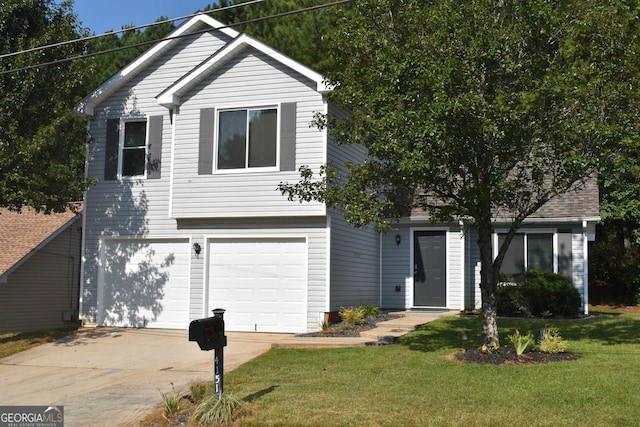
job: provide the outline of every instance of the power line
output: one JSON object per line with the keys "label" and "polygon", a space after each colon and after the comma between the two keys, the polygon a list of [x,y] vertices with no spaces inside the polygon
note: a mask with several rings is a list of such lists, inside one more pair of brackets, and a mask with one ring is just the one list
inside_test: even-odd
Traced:
{"label": "power line", "polygon": [[[22,54],[44,50],[49,48],[58,47],[83,41],[87,41],[103,37],[114,34],[124,33],[140,29],[177,21],[190,18],[206,12],[198,12],[180,17],[154,22],[155,23],[125,28],[115,31],[111,31],[101,34],[56,43],[4,54],[0,54],[0,59],[11,57]],[[215,9],[206,13],[210,13],[224,11],[246,6],[267,1],[265,0],[253,0],[242,3]]]}
{"label": "power line", "polygon": [[[224,25],[214,29],[208,29],[170,37],[166,37],[161,39],[153,40],[106,50],[84,54],[33,65],[12,69],[0,71],[0,75],[40,68],[47,66],[54,65],[116,52],[158,43],[160,41],[178,39],[206,33],[217,30],[239,26],[248,24],[302,13],[340,5],[352,2],[353,0],[341,0],[330,3],[323,4],[276,14],[264,17],[256,18],[236,23]],[[200,12],[193,15],[193,16],[210,13]]]}

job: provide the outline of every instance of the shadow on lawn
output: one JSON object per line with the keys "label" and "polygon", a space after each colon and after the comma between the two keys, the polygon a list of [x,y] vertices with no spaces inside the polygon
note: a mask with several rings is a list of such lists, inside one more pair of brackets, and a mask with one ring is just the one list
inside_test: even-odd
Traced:
{"label": "shadow on lawn", "polygon": [[280,387],[278,385],[274,385],[262,390],[258,391],[247,396],[242,399],[244,401],[248,402],[252,402],[261,397],[267,394],[272,392],[278,387]]}
{"label": "shadow on lawn", "polygon": [[[619,313],[605,312],[593,312],[592,317],[585,319],[534,319],[498,318],[498,325],[501,341],[508,344],[508,336],[518,329],[522,332],[531,331],[537,336],[544,327],[557,327],[564,339],[571,341],[587,340],[605,345],[632,344],[640,344],[640,315],[623,315]],[[427,352],[439,351],[445,349],[462,349],[463,345],[461,332],[465,331],[468,337],[467,348],[479,347],[481,343],[481,322],[479,316],[461,316],[444,319],[441,321],[427,324],[421,327],[414,332],[401,338],[399,343],[413,350]]]}

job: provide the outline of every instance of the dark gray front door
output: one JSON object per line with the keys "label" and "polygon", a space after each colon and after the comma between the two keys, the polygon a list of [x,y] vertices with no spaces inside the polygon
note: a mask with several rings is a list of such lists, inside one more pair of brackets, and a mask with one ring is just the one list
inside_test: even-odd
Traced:
{"label": "dark gray front door", "polygon": [[442,307],[446,307],[446,242],[445,238],[446,234],[444,231],[416,231],[414,234],[414,306]]}

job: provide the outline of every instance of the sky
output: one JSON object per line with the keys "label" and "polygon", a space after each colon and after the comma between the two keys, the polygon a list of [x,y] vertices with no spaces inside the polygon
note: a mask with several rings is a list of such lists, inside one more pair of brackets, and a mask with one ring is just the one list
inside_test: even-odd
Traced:
{"label": "sky", "polygon": [[[153,23],[161,16],[169,18],[175,18],[189,15],[199,10],[203,10],[208,5],[214,3],[214,0],[74,0],[73,10],[78,16],[84,27],[97,34],[101,34],[110,30],[119,30],[122,26],[131,24],[137,26]],[[181,24],[181,20],[175,24]]]}

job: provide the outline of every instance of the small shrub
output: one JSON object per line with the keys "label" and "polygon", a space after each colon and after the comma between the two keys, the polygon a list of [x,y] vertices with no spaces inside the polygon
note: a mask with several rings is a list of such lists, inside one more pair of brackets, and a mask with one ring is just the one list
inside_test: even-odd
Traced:
{"label": "small shrub", "polygon": [[363,305],[365,306],[348,307],[346,308],[344,307],[340,309],[339,314],[343,321],[353,325],[361,325],[366,323],[369,318],[373,318],[377,316],[379,312],[379,308],[371,305]]}
{"label": "small shrub", "polygon": [[548,311],[559,317],[576,317],[582,301],[579,292],[573,285],[571,281],[562,275],[534,270],[526,273],[523,284],[523,292],[527,295],[531,305],[532,314],[540,316],[543,312]]}
{"label": "small shrub", "polygon": [[498,285],[497,290],[497,312],[503,316],[517,316],[530,317],[531,315],[528,301],[522,291],[522,287],[518,284],[514,282],[503,282]]}
{"label": "small shrub", "polygon": [[364,315],[366,319],[373,318],[377,317],[379,315],[380,311],[379,307],[369,304],[362,306],[362,308]]}
{"label": "small shrub", "polygon": [[540,350],[546,353],[553,354],[561,353],[566,351],[567,345],[566,341],[561,337],[558,329],[553,327],[546,327],[541,330],[539,344]]}
{"label": "small shrub", "polygon": [[220,400],[217,395],[213,394],[206,397],[197,407],[193,412],[191,416],[193,421],[207,425],[227,425],[242,417],[251,414],[247,403],[229,394],[223,393]]}
{"label": "small shrub", "polygon": [[561,275],[557,274],[532,270],[519,277],[514,278],[515,282],[501,283],[497,289],[497,310],[500,315],[527,316],[532,315],[546,317],[577,317],[582,301],[579,293],[570,280]]}
{"label": "small shrub", "polygon": [[526,335],[522,336],[517,328],[513,335],[509,335],[509,338],[513,345],[516,351],[516,354],[519,356],[527,351],[533,350],[535,346],[535,338],[532,332],[530,330]]}

